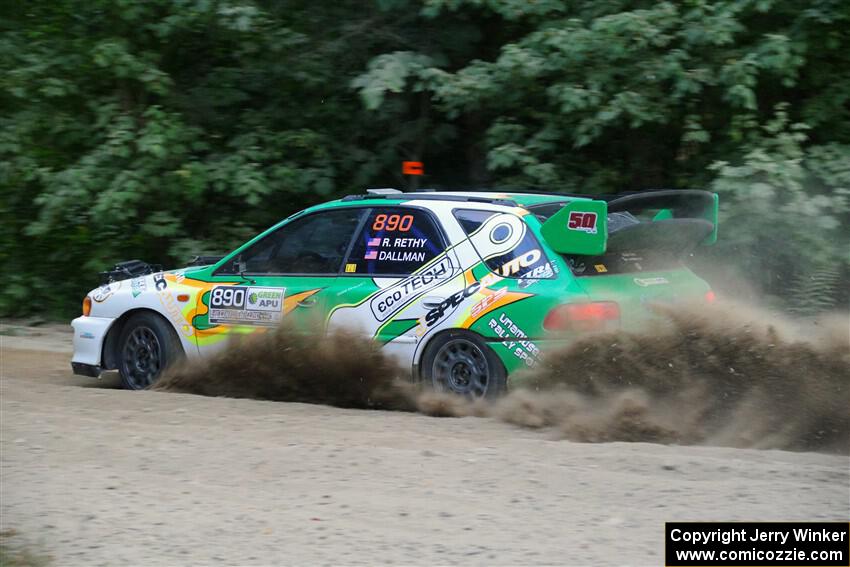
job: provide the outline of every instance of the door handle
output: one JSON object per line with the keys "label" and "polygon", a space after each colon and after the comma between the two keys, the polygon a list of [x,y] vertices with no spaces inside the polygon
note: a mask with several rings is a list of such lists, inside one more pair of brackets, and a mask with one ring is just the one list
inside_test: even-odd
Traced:
{"label": "door handle", "polygon": [[433,309],[438,307],[445,301],[445,297],[431,296],[427,296],[422,301],[422,305],[429,309]]}
{"label": "door handle", "polygon": [[317,301],[315,297],[311,297],[301,300],[296,304],[300,307],[312,307],[316,305],[317,305]]}

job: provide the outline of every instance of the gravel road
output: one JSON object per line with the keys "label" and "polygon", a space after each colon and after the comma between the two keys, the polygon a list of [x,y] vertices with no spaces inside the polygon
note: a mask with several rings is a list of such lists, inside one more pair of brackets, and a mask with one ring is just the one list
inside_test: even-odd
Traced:
{"label": "gravel road", "polygon": [[67,330],[53,327],[36,336],[0,337],[0,530],[15,530],[14,539],[52,556],[57,565],[487,564],[662,565],[664,521],[684,520],[847,520],[850,515],[850,469],[847,456],[722,448],[668,446],[640,443],[577,444],[484,418],[438,419],[415,414],[346,410],[322,406],[118,390],[114,377],[99,381],[70,374]]}

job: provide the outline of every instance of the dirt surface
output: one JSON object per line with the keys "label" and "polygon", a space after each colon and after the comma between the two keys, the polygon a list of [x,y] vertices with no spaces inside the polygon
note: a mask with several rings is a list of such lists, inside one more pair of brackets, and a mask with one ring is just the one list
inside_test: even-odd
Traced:
{"label": "dirt surface", "polygon": [[0,334],[0,531],[14,529],[25,543],[54,557],[58,565],[295,564],[603,564],[662,565],[663,522],[675,520],[846,520],[850,514],[850,475],[847,455],[630,443],[581,444],[562,440],[551,432],[522,429],[496,420],[472,417],[439,419],[418,414],[339,409],[325,406],[152,392],[131,393],[116,389],[118,380],[75,377],[69,372],[69,328],[59,326],[38,335]]}

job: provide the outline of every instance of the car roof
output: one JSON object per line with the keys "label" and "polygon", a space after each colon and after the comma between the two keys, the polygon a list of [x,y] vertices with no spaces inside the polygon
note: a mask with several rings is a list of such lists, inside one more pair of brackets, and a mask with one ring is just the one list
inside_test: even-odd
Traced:
{"label": "car roof", "polygon": [[425,196],[429,195],[434,196],[451,196],[464,197],[476,199],[497,199],[511,201],[521,206],[529,206],[544,203],[562,202],[572,200],[579,197],[572,195],[549,193],[543,193],[504,191],[440,191],[438,192],[424,192],[404,193],[405,197],[409,195]]}
{"label": "car roof", "polygon": [[409,192],[383,189],[365,194],[350,195],[331,203],[338,203],[365,202],[381,200],[386,204],[398,204],[413,200],[436,201],[476,202],[513,207],[526,207],[542,204],[588,199],[590,197],[570,194],[505,191],[437,191],[429,190]]}

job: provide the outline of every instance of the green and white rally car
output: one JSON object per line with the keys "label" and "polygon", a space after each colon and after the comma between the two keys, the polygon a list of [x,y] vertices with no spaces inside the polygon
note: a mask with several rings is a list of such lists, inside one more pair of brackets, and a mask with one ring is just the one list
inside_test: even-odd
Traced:
{"label": "green and white rally car", "polygon": [[97,377],[105,369],[118,369],[125,387],[138,390],[152,384],[169,364],[179,357],[202,358],[222,348],[232,335],[267,331],[285,320],[296,328],[320,320],[326,331],[344,327],[376,340],[416,379],[440,389],[474,397],[493,397],[507,388],[511,373],[537,364],[547,353],[588,332],[621,328],[637,331],[651,316],[651,303],[714,299],[709,286],[683,265],[680,259],[697,245],[714,243],[717,232],[717,195],[702,191],[655,191],[616,196],[593,197],[535,193],[429,192],[403,193],[389,188],[346,197],[296,213],[222,258],[199,258],[191,267],[167,272],[139,261],[119,263],[84,300],[82,316],[74,320],[74,372]]}

